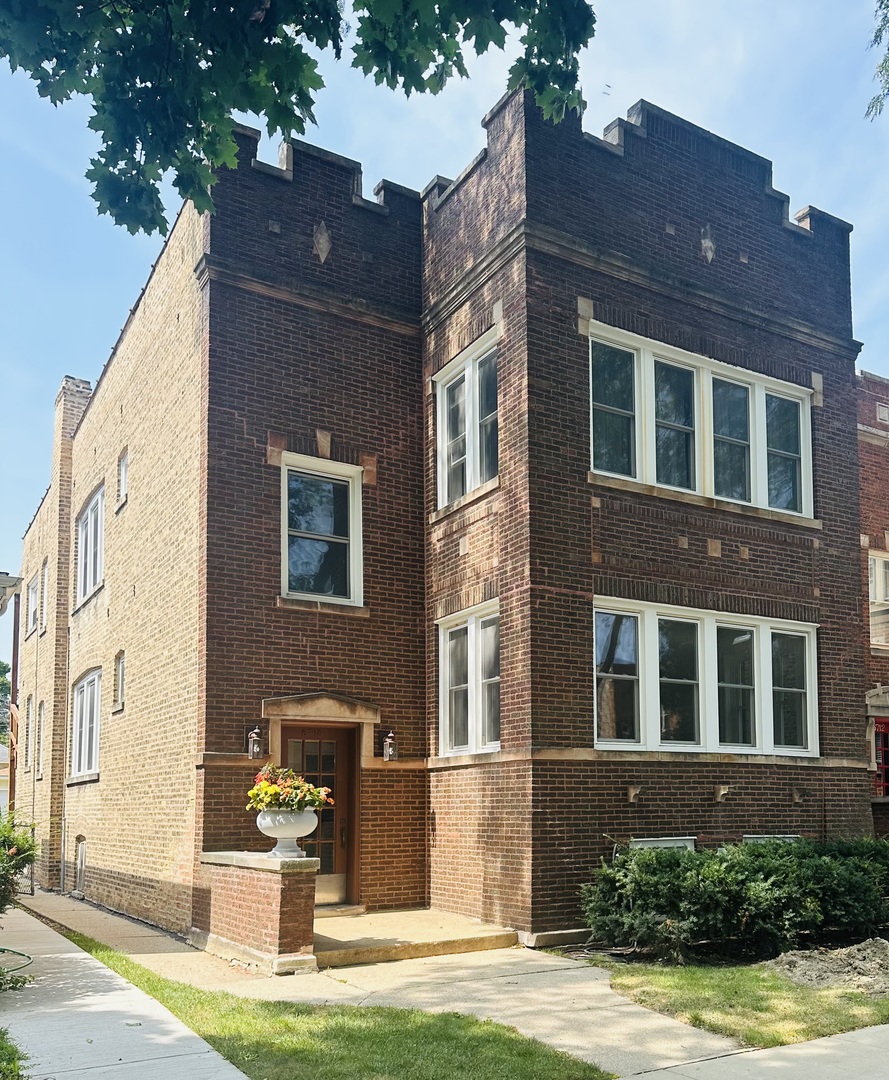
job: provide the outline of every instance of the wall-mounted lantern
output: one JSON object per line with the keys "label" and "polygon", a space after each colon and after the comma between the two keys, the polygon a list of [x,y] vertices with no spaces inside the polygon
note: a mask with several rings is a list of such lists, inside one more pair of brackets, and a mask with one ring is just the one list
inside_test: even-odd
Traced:
{"label": "wall-mounted lantern", "polygon": [[393,761],[397,759],[398,755],[395,733],[391,730],[383,741],[383,761]]}
{"label": "wall-mounted lantern", "polygon": [[247,735],[247,741],[248,755],[250,759],[258,759],[264,756],[263,751],[262,734],[260,728],[256,727]]}

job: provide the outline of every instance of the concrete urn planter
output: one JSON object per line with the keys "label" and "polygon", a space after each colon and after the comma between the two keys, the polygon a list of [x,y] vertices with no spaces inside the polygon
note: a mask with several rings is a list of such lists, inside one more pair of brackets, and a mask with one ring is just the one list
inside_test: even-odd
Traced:
{"label": "concrete urn planter", "polygon": [[270,856],[283,859],[306,858],[306,852],[297,845],[297,839],[310,834],[316,829],[318,822],[315,808],[310,808],[302,811],[294,811],[282,809],[268,809],[259,812],[257,816],[257,828],[264,834],[276,840],[276,846],[269,852]]}

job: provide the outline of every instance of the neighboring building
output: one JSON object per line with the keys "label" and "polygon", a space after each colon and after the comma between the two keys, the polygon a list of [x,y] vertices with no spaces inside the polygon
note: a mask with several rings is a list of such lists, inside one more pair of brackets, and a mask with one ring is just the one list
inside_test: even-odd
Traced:
{"label": "neighboring building", "polygon": [[[272,756],[333,787],[337,799],[308,848],[322,860],[318,899],[381,908],[428,904],[514,926],[529,935],[578,926],[578,889],[616,842],[647,837],[712,845],[751,834],[852,835],[871,831],[860,588],[854,369],[847,224],[811,207],[789,222],[786,197],[772,189],[770,162],[643,102],[597,140],[571,119],[553,127],[522,94],[512,94],[486,116],[487,145],[455,182],[436,178],[421,195],[383,180],[375,203],[362,199],[359,164],[302,143],[284,147],[279,168],[255,161],[258,133],[239,128],[240,167],[220,174],[212,219],[184,209],[95,389],[66,378],[58,399],[52,484],[25,538],[20,703],[30,741],[19,751],[18,807],[36,820],[43,847],[37,879],[181,931],[209,904],[200,851],[267,848],[243,806],[254,764],[245,755],[247,733],[259,723]],[[383,761],[382,738],[396,735],[398,760]]]}
{"label": "neighboring building", "polygon": [[889,835],[889,498],[889,380],[863,371],[859,377],[858,426],[861,506],[861,545],[864,553],[868,607],[869,647],[867,651],[867,712],[874,745],[874,795],[873,813],[875,830],[879,836]]}

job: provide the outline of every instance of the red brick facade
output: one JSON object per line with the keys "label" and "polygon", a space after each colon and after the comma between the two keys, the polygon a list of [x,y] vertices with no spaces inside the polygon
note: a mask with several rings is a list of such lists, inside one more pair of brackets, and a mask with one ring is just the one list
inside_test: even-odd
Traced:
{"label": "red brick facade", "polygon": [[[889,380],[863,371],[859,377],[858,422],[863,597],[876,601],[884,600],[886,577],[885,565],[889,565],[889,507],[886,496],[889,479]],[[875,832],[880,836],[889,835],[889,674],[889,644],[881,627],[875,625],[866,653],[867,713],[874,730],[875,754],[874,766],[873,815]],[[866,612],[864,621],[866,634],[869,622]]]}
{"label": "red brick facade", "polygon": [[[192,625],[180,763],[192,761],[193,851],[176,855],[175,881],[148,890],[135,911],[167,926],[212,929],[204,900],[211,886],[200,852],[268,848],[242,807],[254,764],[245,757],[245,733],[259,723],[274,754],[287,724],[337,726],[352,733],[351,815],[335,825],[348,860],[348,899],[376,909],[431,904],[538,933],[578,926],[578,889],[615,843],[635,838],[690,836],[709,846],[751,834],[856,835],[872,829],[865,725],[859,505],[849,474],[857,466],[856,400],[846,224],[811,207],[790,223],[786,198],[771,187],[771,163],[644,103],[596,140],[571,119],[554,127],[520,94],[506,97],[485,120],[489,145],[454,183],[438,178],[420,195],[384,181],[374,203],[362,199],[358,164],[300,143],[286,150],[278,169],[255,162],[256,134],[241,130],[239,168],[220,175],[213,218],[180,220],[176,230],[193,229],[198,257],[190,289],[191,398],[197,511],[194,516],[195,571],[176,596],[144,596],[141,622]],[[817,662],[805,690],[818,709],[802,753],[768,752],[762,733],[749,754],[713,746],[604,745],[596,736],[594,611],[598,598],[641,608],[749,620],[763,636],[772,625],[804,628]],[[591,471],[590,338],[610,332],[689,359],[702,380],[733,377],[802,403],[804,514],[727,501],[699,493]],[[282,469],[295,456],[360,469],[364,592],[359,604],[337,604],[282,596]],[[442,729],[442,630],[472,611],[500,614],[500,745],[451,754]],[[496,345],[499,457],[497,473],[455,501],[440,498],[442,380],[479,341]],[[89,868],[89,896],[128,910],[123,872],[111,844],[97,845],[106,863]],[[104,377],[86,412],[118,404],[126,387]],[[148,333],[162,305],[142,303],[125,334]],[[176,288],[172,245],[157,264],[155,288]],[[161,718],[147,694],[126,708],[151,730]],[[178,439],[172,429],[153,445],[158,469]],[[382,761],[381,738],[393,730],[399,759]],[[164,763],[159,753],[153,784],[163,798]]]}

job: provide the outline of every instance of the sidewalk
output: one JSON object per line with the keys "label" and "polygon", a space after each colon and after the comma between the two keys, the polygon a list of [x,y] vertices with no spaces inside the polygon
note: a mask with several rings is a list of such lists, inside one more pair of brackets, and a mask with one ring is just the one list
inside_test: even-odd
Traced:
{"label": "sidewalk", "polygon": [[[414,959],[272,978],[254,975],[192,948],[171,935],[67,897],[40,893],[23,901],[53,920],[111,945],[161,975],[207,989],[222,990],[252,998],[319,1004],[375,1005],[463,1012],[513,1026],[520,1032],[625,1077],[668,1080],[836,1080],[884,1080],[889,1074],[889,1025],[771,1050],[743,1050],[732,1040],[704,1032],[636,1005],[610,990],[607,972],[582,962],[520,948]],[[139,1067],[147,1080],[235,1080],[243,1075],[175,1020],[163,1008],[23,911],[8,911],[0,921],[0,944],[40,956],[31,969],[39,981],[25,991],[0,997],[0,1025],[7,1026],[13,1039],[35,1056],[34,1079],[90,1068],[89,1080],[129,1076],[126,1066]]]}
{"label": "sidewalk", "polygon": [[34,963],[22,972],[33,975],[35,981],[20,991],[9,991],[0,997],[0,1025],[8,1029],[11,1039],[29,1058],[24,1071],[34,1080],[50,1080],[61,1076],[93,1080],[243,1080],[245,1076],[157,1002],[29,914],[12,908],[1,917],[0,945],[33,955]]}

